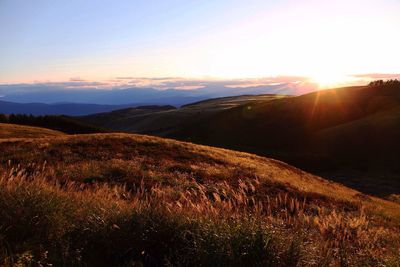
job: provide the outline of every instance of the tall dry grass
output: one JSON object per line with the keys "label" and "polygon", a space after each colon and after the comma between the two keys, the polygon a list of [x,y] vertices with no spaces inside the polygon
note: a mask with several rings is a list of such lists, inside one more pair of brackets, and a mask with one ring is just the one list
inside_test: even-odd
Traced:
{"label": "tall dry grass", "polygon": [[82,266],[284,266],[399,266],[399,236],[394,228],[378,225],[360,206],[346,211],[342,206],[334,207],[317,206],[312,200],[288,194],[266,195],[261,181],[239,180],[236,188],[225,181],[205,184],[190,180],[178,192],[173,185],[147,183],[144,179],[140,184],[128,188],[122,185],[109,185],[105,183],[86,183],[56,180],[48,176],[55,170],[41,166],[32,166],[28,170],[10,166],[0,175],[0,262],[6,266]]}

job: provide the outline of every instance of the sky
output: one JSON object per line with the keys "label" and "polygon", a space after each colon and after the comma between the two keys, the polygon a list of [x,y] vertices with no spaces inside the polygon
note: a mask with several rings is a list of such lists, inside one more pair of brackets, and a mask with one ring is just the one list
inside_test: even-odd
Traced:
{"label": "sky", "polygon": [[20,83],[74,81],[105,81],[124,78],[144,78],[148,79],[177,77],[185,79],[258,79],[264,77],[309,77],[312,81],[326,86],[357,81],[382,76],[386,77],[400,73],[400,0],[354,0],[320,1],[304,0],[286,1],[248,0],[244,1],[226,0],[191,1],[187,0],[56,0],[0,0],[0,83]]}

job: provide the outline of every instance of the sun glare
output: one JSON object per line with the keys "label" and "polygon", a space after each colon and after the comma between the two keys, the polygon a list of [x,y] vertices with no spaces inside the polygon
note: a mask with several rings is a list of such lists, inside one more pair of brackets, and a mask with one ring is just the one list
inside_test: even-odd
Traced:
{"label": "sun glare", "polygon": [[321,74],[316,74],[311,76],[311,81],[317,84],[318,84],[321,89],[326,88],[328,88],[337,87],[347,83],[351,80],[349,76],[336,74],[328,73],[319,73]]}

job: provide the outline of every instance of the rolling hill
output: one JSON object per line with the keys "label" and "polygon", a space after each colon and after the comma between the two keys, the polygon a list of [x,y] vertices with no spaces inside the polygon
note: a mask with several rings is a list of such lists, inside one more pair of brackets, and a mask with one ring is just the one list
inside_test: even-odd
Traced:
{"label": "rolling hill", "polygon": [[160,106],[140,107],[128,109],[117,110],[113,112],[107,113],[94,114],[77,118],[81,121],[98,126],[120,131],[131,131],[139,133],[144,133],[162,136],[173,136],[185,123],[197,121],[215,114],[244,104],[253,103],[287,97],[282,95],[241,95],[243,96],[224,97],[205,100],[185,105],[178,109],[168,106]]}
{"label": "rolling hill", "polygon": [[[158,183],[157,179],[167,183],[171,182],[150,171],[146,174],[136,175],[130,172],[136,170],[132,164],[139,160],[141,166],[155,171],[161,167],[160,174],[165,171],[165,175],[172,176],[179,173],[188,175],[185,179],[194,179],[205,183],[226,182],[236,184],[239,179],[258,179],[269,184],[271,192],[278,191],[304,195],[311,194],[319,194],[330,198],[334,201],[349,201],[358,199],[358,192],[309,174],[282,162],[245,153],[182,142],[155,137],[132,134],[111,133],[108,134],[68,135],[56,137],[36,139],[8,140],[4,138],[0,141],[2,148],[0,162],[4,164],[9,160],[15,164],[26,165],[30,163],[39,164],[45,162],[50,166],[56,167],[64,171],[59,173],[61,179],[69,172],[68,180],[83,181],[89,177],[98,182],[139,183],[144,176],[148,183]],[[107,173],[103,173],[102,165],[107,169],[115,164],[122,164],[116,167],[115,173],[107,178]],[[46,129],[32,127],[32,131]],[[78,170],[77,177],[73,174]],[[14,153],[17,147],[19,152]],[[128,167],[123,171],[124,166]]]}
{"label": "rolling hill", "polygon": [[27,263],[38,262],[55,265],[62,264],[96,266],[116,266],[137,265],[164,266],[168,264],[186,265],[243,266],[247,264],[254,266],[280,266],[333,264],[366,265],[375,264],[388,265],[398,263],[400,208],[399,204],[369,196],[302,171],[283,162],[250,154],[154,137],[130,134],[92,134],[41,138],[11,139],[0,139],[0,223],[2,232],[0,246],[0,259],[4,262],[16,261]]}
{"label": "rolling hill", "polygon": [[[258,99],[257,101],[239,102],[228,108],[222,108],[229,99],[217,99],[186,106],[173,111],[147,114],[139,119],[122,118],[115,117],[113,121],[118,121],[117,125],[105,124],[110,128],[171,137],[183,140],[255,153],[272,157],[288,162],[296,166],[338,181],[368,193],[387,195],[400,192],[400,174],[399,163],[400,143],[398,139],[400,132],[400,86],[398,82],[390,81],[386,83],[377,83],[366,86],[333,89],[321,91],[295,97]],[[97,115],[86,117],[95,123]]]}
{"label": "rolling hill", "polygon": [[[310,171],[325,173],[329,177],[369,193],[382,194],[398,193],[400,189],[399,161],[397,156],[400,151],[400,144],[397,140],[400,132],[400,88],[399,83],[372,86],[326,90],[301,96],[250,105],[245,105],[217,114],[202,121],[190,122],[174,137],[184,139],[188,138],[196,142],[254,152],[280,159]],[[338,177],[337,172],[346,174]]]}
{"label": "rolling hill", "polygon": [[44,137],[59,136],[64,135],[64,133],[57,131],[44,128],[28,126],[17,125],[13,124],[0,123],[0,139],[19,138],[37,138]]}

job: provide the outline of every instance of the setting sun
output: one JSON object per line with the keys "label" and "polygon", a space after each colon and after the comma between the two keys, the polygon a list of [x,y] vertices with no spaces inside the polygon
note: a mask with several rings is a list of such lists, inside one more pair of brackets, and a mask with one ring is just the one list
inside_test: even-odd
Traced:
{"label": "setting sun", "polygon": [[349,83],[355,79],[350,77],[343,74],[341,75],[337,74],[336,76],[334,73],[320,73],[315,75],[311,76],[311,81],[316,83],[320,88],[327,88],[338,87]]}

